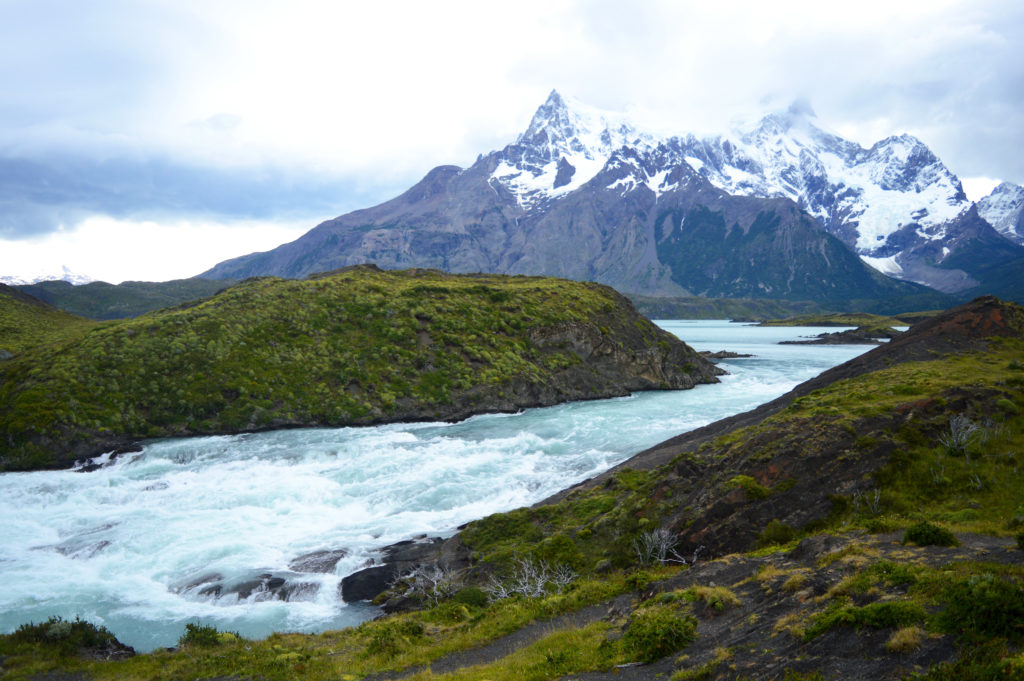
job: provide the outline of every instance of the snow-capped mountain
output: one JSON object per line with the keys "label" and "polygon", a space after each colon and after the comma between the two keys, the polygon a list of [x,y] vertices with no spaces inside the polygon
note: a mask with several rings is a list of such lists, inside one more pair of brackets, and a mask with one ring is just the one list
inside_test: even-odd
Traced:
{"label": "snow-capped mountain", "polygon": [[515,144],[506,148],[491,178],[512,193],[524,208],[540,207],[585,184],[622,148],[631,149],[635,157],[644,159],[643,176],[634,178],[658,195],[673,169],[684,163],[714,185],[733,195],[791,199],[813,216],[829,232],[854,249],[868,263],[888,275],[917,280],[951,292],[978,284],[966,272],[959,276],[933,271],[950,253],[940,252],[939,261],[930,260],[925,267],[918,251],[930,244],[956,238],[957,218],[971,207],[958,179],[919,139],[906,134],[883,139],[867,149],[821,127],[809,105],[799,102],[782,111],[770,113],[748,126],[735,128],[728,134],[699,138],[691,134],[661,137],[641,131],[622,116],[604,113],[553,92]]}
{"label": "snow-capped mountain", "polygon": [[1001,234],[1018,244],[1024,245],[1024,187],[1008,182],[1003,182],[994,189],[989,195],[978,202],[978,212],[987,221]]}
{"label": "snow-capped mountain", "polygon": [[65,281],[73,285],[80,285],[90,283],[95,280],[91,277],[73,272],[66,266],[62,266],[62,272],[59,274],[48,274],[34,275],[26,277],[16,276],[0,276],[0,282],[12,286],[17,286],[34,284],[46,281]]}
{"label": "snow-capped mountain", "polygon": [[1024,250],[996,233],[966,199],[958,180],[921,142],[909,136],[891,137],[866,149],[818,126],[808,106],[795,105],[723,136],[656,135],[619,115],[603,112],[552,92],[517,139],[502,149],[480,156],[471,167],[439,166],[399,198],[322,223],[297,240],[269,251],[227,260],[199,276],[207,278],[243,278],[256,275],[295,277],[370,261],[386,268],[434,267],[448,271],[551,275],[606,283],[626,292],[662,295],[746,296],[831,301],[928,294],[928,290],[885,277],[861,259],[912,281],[927,282],[944,291],[973,289],[983,278],[979,266],[1024,257]]}
{"label": "snow-capped mountain", "polygon": [[501,184],[513,194],[521,207],[529,209],[578,189],[600,172],[615,152],[622,148],[631,149],[638,153],[649,153],[660,141],[650,134],[640,132],[625,117],[589,107],[574,99],[565,99],[554,90],[544,104],[538,109],[526,131],[502,151],[498,164],[491,174],[491,179]]}

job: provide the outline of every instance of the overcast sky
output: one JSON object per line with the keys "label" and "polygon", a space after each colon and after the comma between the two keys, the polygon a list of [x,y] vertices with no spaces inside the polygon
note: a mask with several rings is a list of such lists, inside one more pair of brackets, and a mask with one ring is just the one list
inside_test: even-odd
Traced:
{"label": "overcast sky", "polygon": [[810,100],[822,124],[865,146],[891,134],[912,133],[929,145],[974,195],[1001,179],[1024,185],[1024,4],[1018,0],[805,2],[587,2],[518,0],[513,3],[461,2],[319,2],[311,0],[0,0],[0,275],[28,275],[69,269],[106,281],[189,277],[228,257],[266,249],[295,238],[319,221],[391,198],[438,164],[470,165],[477,156],[512,142],[553,87],[597,107],[632,113],[638,119],[675,133],[724,131],[731,119],[800,97]]}

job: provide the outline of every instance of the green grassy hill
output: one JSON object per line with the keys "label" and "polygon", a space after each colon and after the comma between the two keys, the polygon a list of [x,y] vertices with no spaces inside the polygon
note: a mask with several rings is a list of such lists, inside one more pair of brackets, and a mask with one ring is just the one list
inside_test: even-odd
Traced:
{"label": "green grassy hill", "polygon": [[243,282],[209,299],[95,327],[87,335],[28,351],[0,365],[0,402],[10,406],[0,416],[0,470],[59,466],[149,437],[236,432],[305,425],[347,425],[421,419],[457,419],[485,411],[503,411],[570,400],[623,395],[633,390],[692,387],[696,382],[713,382],[716,369],[679,341],[637,314],[627,300],[605,286],[544,278],[446,275],[433,271],[384,272],[372,267],[362,267],[305,280],[257,279]]}
{"label": "green grassy hill", "polygon": [[103,282],[95,282],[76,286],[64,281],[49,281],[17,287],[22,291],[70,313],[91,319],[106,320],[133,317],[155,310],[210,296],[238,282],[234,280],[223,280],[215,281],[194,278],[162,282],[127,281],[116,285]]}
{"label": "green grassy hill", "polygon": [[15,288],[0,283],[0,357],[4,357],[8,354],[16,355],[32,347],[80,336],[95,326],[95,322],[64,312]]}

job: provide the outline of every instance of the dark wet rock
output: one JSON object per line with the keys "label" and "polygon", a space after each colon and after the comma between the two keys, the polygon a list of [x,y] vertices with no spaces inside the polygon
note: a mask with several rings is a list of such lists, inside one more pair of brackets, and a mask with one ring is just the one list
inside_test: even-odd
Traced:
{"label": "dark wet rock", "polygon": [[54,549],[59,553],[73,559],[89,559],[101,552],[112,543],[107,540],[100,540],[102,541],[87,543],[80,543],[76,541],[70,541],[55,546]]}
{"label": "dark wet rock", "polygon": [[404,564],[419,564],[436,558],[439,551],[439,545],[444,541],[438,537],[424,537],[401,541],[386,547],[382,550],[383,562],[389,564],[395,564],[401,567],[412,567]]}
{"label": "dark wet rock", "polygon": [[267,593],[271,593],[279,589],[285,585],[286,581],[284,578],[274,576],[270,573],[264,573],[255,579],[247,580],[236,585],[230,588],[226,593],[236,593],[240,599],[248,599],[254,592]]}
{"label": "dark wet rock", "polygon": [[308,600],[315,596],[321,586],[317,583],[305,582],[300,579],[300,575],[288,574],[284,576],[267,572],[237,581],[225,580],[220,573],[210,573],[195,577],[171,587],[172,592],[184,594],[193,593],[199,597],[216,599],[233,596],[241,600],[253,598],[260,601],[273,600],[293,601]]}
{"label": "dark wet rock", "polygon": [[389,614],[414,611],[423,607],[423,600],[409,596],[403,595],[399,595],[388,599],[380,608],[386,613]]}
{"label": "dark wet rock", "polygon": [[334,550],[320,550],[301,555],[291,560],[288,565],[289,569],[296,572],[313,573],[333,573],[338,562],[349,554],[348,549],[338,549]]}
{"label": "dark wet rock", "polygon": [[371,600],[388,589],[399,575],[398,568],[393,565],[381,565],[366,568],[343,578],[340,587],[342,599],[346,602],[352,602],[364,600]]}
{"label": "dark wet rock", "polygon": [[171,586],[170,590],[176,593],[185,593],[196,589],[205,585],[217,584],[223,580],[223,576],[219,573],[206,573]]}
{"label": "dark wet rock", "polygon": [[815,535],[802,540],[787,554],[790,559],[807,563],[813,563],[826,554],[834,550],[844,542],[841,539],[833,535]]}
{"label": "dark wet rock", "polygon": [[396,579],[420,567],[429,565],[440,566],[446,569],[458,570],[469,566],[471,562],[469,551],[458,539],[445,540],[438,537],[428,537],[422,535],[413,539],[401,541],[381,549],[375,557],[374,564],[344,578],[339,586],[344,601],[351,602],[362,600],[372,600],[391,587]]}
{"label": "dark wet rock", "polygon": [[733,352],[733,351],[722,350],[717,352],[707,351],[699,351],[699,354],[709,360],[720,359],[745,358],[750,358],[755,355],[750,354]]}

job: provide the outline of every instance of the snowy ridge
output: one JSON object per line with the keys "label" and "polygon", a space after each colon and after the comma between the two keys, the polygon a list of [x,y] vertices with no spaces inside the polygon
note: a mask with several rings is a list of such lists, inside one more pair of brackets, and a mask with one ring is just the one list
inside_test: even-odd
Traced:
{"label": "snowy ridge", "polygon": [[586,105],[573,98],[564,98],[553,90],[545,103],[538,109],[526,131],[501,153],[501,159],[490,178],[499,182],[515,195],[521,207],[529,209],[544,201],[559,197],[577,189],[597,175],[605,166],[614,152],[625,146],[638,151],[649,151],[659,144],[653,135],[640,132],[624,116],[603,111]]}
{"label": "snowy ridge", "polygon": [[[641,131],[624,116],[601,111],[553,91],[515,143],[501,151],[490,181],[504,185],[515,197],[522,208],[529,210],[574,191],[603,171],[620,169],[607,189],[624,193],[644,185],[658,196],[679,186],[668,181],[675,167],[684,166],[730,194],[772,198],[789,197],[816,218],[825,229],[844,240],[875,267],[893,275],[901,271],[888,238],[910,223],[918,224],[917,237],[925,242],[945,238],[944,225],[970,207],[959,181],[921,141],[907,134],[888,138],[867,149],[819,126],[809,105],[799,102],[725,135],[701,138],[690,135],[660,137]],[[623,163],[633,166],[628,178],[622,171]],[[626,160],[625,148],[634,153]]]}
{"label": "snowy ridge", "polygon": [[47,281],[65,281],[73,285],[81,285],[90,283],[96,280],[86,275],[83,275],[72,272],[67,266],[62,266],[62,273],[58,274],[51,274],[35,275],[27,277],[15,276],[0,276],[0,282],[12,286],[29,285]]}
{"label": "snowy ridge", "polygon": [[980,200],[977,205],[979,214],[994,227],[997,231],[1018,244],[1024,244],[1024,224],[1022,224],[1022,213],[1024,213],[1024,187],[1008,182],[1003,182],[994,189],[990,195]]}
{"label": "snowy ridge", "polygon": [[[926,228],[946,223],[971,206],[956,177],[917,139],[908,135],[886,138],[867,150],[817,126],[808,107],[792,107],[785,112],[767,115],[752,131],[734,131],[732,136],[701,140],[686,139],[704,165],[698,171],[717,186],[732,194],[792,199],[821,222],[826,229],[838,235],[845,224],[857,228],[852,245],[861,255],[887,257],[878,252],[891,234],[912,221]],[[942,231],[920,232],[925,239],[942,238]]]}

